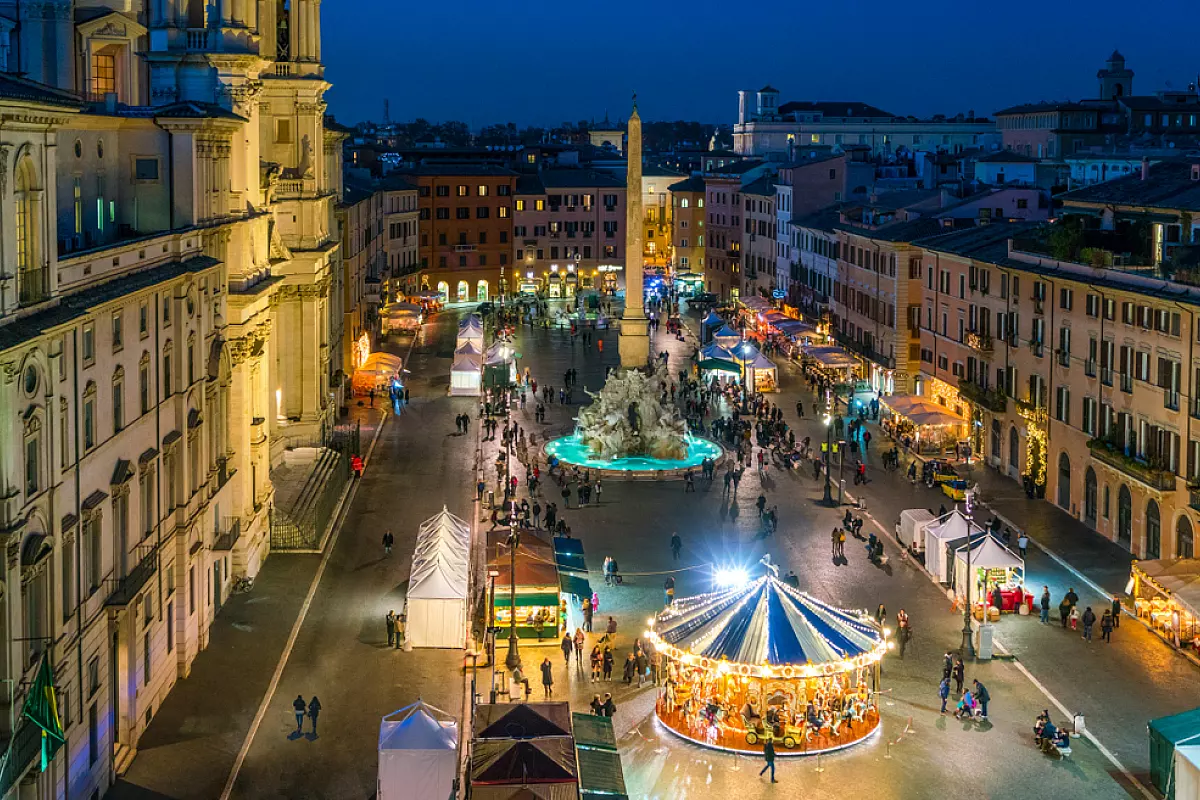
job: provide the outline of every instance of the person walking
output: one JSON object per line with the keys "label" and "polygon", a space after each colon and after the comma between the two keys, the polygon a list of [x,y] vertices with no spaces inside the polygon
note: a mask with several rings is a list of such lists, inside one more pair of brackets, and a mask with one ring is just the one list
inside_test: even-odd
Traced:
{"label": "person walking", "polygon": [[977,680],[973,680],[974,692],[974,696],[980,706],[981,712],[981,716],[984,720],[988,718],[988,706],[990,699],[990,695],[986,687]]}
{"label": "person walking", "polygon": [[385,556],[390,555],[392,547],[394,543],[394,537],[391,531],[387,529],[382,538],[382,542],[385,552]]}
{"label": "person walking", "polygon": [[836,529],[837,541],[837,554],[839,558],[845,559],[845,550],[844,550],[846,538],[844,529]]}
{"label": "person walking", "polygon": [[961,656],[956,656],[953,669],[953,677],[955,681],[955,696],[961,696],[965,679],[965,665]]}
{"label": "person walking", "polygon": [[1102,632],[1102,639],[1111,645],[1111,637],[1113,626],[1113,615],[1111,611],[1106,609],[1101,617],[1100,624]]}
{"label": "person walking", "polygon": [[542,677],[542,683],[545,697],[548,698],[552,696],[552,687],[553,683],[552,666],[550,659],[546,656],[540,666]]}
{"label": "person walking", "polygon": [[1017,541],[1019,553],[1022,559],[1025,559],[1029,542],[1028,537],[1023,530],[1018,537]]}
{"label": "person walking", "polygon": [[623,679],[626,685],[630,685],[636,670],[636,660],[634,652],[630,652],[628,655],[626,660],[623,665]]}
{"label": "person walking", "polygon": [[402,648],[405,637],[405,629],[406,615],[402,612],[394,617],[395,632],[395,648],[398,649]]}
{"label": "person walking", "polygon": [[836,559],[838,555],[838,548],[840,529],[834,528],[831,532],[831,555]]}
{"label": "person walking", "polygon": [[1040,623],[1047,624],[1049,620],[1049,615],[1051,603],[1051,598],[1048,586],[1044,586],[1040,601]]}
{"label": "person walking", "polygon": [[317,734],[318,717],[322,707],[318,698],[314,695],[308,705],[307,712],[311,721],[312,729],[312,734],[315,738]]}
{"label": "person walking", "polygon": [[602,678],[606,681],[611,681],[612,672],[614,664],[614,656],[611,647],[605,646],[602,657]]}
{"label": "person walking", "polygon": [[611,693],[605,693],[604,697],[604,701],[602,705],[603,715],[607,717],[611,718],[615,715],[616,707],[612,697]]}
{"label": "person walking", "polygon": [[681,538],[677,532],[673,532],[670,539],[670,547],[674,561],[679,561],[682,546],[682,542]]}
{"label": "person walking", "polygon": [[1059,605],[1060,622],[1064,630],[1067,626],[1072,608],[1072,606],[1065,596]]}
{"label": "person walking", "polygon": [[386,617],[386,622],[388,642],[388,646],[389,648],[394,646],[395,634],[395,611],[390,609]]}
{"label": "person walking", "polygon": [[591,673],[591,681],[594,683],[600,680],[602,665],[602,655],[599,645],[595,645],[590,655]]}
{"label": "person walking", "polygon": [[574,647],[577,671],[583,673],[583,648],[585,641],[585,637],[582,629],[577,627],[574,635],[573,642]]}
{"label": "person walking", "polygon": [[669,575],[664,582],[664,603],[668,608],[673,604],[675,593],[675,581],[673,576]]}
{"label": "person walking", "polygon": [[763,753],[765,764],[759,774],[760,777],[769,770],[771,774],[770,779],[772,783],[776,782],[775,771],[775,760],[776,752],[772,737],[767,737],[764,742]]}
{"label": "person walking", "polygon": [[303,722],[307,712],[307,704],[302,695],[298,695],[293,703],[293,707],[297,724],[296,733],[302,733]]}
{"label": "person walking", "polygon": [[949,676],[944,676],[940,682],[938,692],[941,702],[940,713],[945,714],[947,710],[947,703],[950,691],[950,680]]}
{"label": "person walking", "polygon": [[593,612],[591,598],[585,597],[582,602],[581,608],[584,622],[584,630],[589,633],[592,632],[592,626]]}
{"label": "person walking", "polygon": [[1112,601],[1111,608],[1111,612],[1113,619],[1113,628],[1120,627],[1120,623],[1122,611],[1120,596],[1114,595]]}
{"label": "person walking", "polygon": [[565,632],[563,638],[562,638],[560,647],[563,653],[565,663],[569,668],[571,656],[574,649],[574,640],[569,632]]}
{"label": "person walking", "polygon": [[1086,607],[1081,619],[1083,627],[1083,638],[1089,642],[1092,642],[1092,630],[1097,618],[1092,608],[1089,606]]}

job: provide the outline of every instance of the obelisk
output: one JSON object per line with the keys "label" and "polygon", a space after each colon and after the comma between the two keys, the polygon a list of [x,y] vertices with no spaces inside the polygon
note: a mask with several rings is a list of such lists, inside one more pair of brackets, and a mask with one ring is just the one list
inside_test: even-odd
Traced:
{"label": "obelisk", "polygon": [[635,93],[633,100],[633,109],[628,121],[627,148],[625,267],[625,306],[621,320],[619,338],[619,353],[622,368],[642,368],[647,366],[650,353],[647,318],[644,310],[643,287],[643,233],[644,223],[642,207],[642,145],[641,124],[637,109]]}

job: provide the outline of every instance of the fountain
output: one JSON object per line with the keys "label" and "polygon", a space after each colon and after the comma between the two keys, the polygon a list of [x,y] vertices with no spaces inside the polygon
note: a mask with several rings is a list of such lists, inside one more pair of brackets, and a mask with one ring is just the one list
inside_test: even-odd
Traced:
{"label": "fountain", "polygon": [[587,392],[594,402],[579,413],[575,434],[551,440],[545,447],[546,454],[570,465],[596,470],[612,477],[627,476],[637,472],[670,473],[680,477],[686,470],[698,468],[705,459],[719,459],[723,452],[719,445],[709,440],[691,435],[673,403],[663,400],[661,386],[669,380],[665,366],[649,374],[638,370],[615,370],[609,374],[605,386],[597,393]]}

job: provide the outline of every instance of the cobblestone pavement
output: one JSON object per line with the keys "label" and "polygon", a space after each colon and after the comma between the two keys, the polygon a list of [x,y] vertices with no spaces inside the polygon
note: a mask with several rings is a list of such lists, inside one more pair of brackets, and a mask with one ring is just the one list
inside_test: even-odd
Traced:
{"label": "cobblestone pavement", "polygon": [[[1137,776],[1147,770],[1146,719],[1191,707],[1200,672],[1128,618],[1109,644],[1089,643],[1034,618],[1005,617],[997,636],[1018,658],[969,665],[968,676],[985,682],[993,697],[990,723],[967,726],[937,713],[936,687],[943,651],[959,647],[961,622],[941,590],[888,543],[889,567],[873,567],[852,540],[846,566],[834,565],[828,555],[828,532],[841,513],[818,505],[821,485],[806,475],[771,470],[763,477],[749,470],[735,499],[702,481],[685,497],[681,483],[605,483],[600,504],[563,511],[573,533],[583,540],[601,602],[597,627],[612,613],[618,624],[618,664],[661,602],[664,574],[676,574],[678,597],[709,590],[712,566],[753,566],[764,553],[800,575],[802,588],[840,606],[906,608],[914,622],[915,638],[904,659],[889,656],[884,667],[885,701],[880,735],[856,748],[821,759],[780,759],[776,787],[757,775],[761,762],[701,749],[666,732],[652,716],[654,690],[615,682],[595,686],[551,644],[521,648],[528,673],[546,656],[554,663],[555,695],[583,711],[595,692],[611,691],[618,706],[615,720],[631,797],[650,798],[797,796],[842,798],[868,792],[880,797],[1136,797],[1104,753],[1082,739],[1069,762],[1046,758],[1032,746],[1030,727],[1038,710],[1055,707],[1031,677],[1072,711],[1081,710],[1100,741]],[[413,405],[385,427],[268,714],[250,750],[236,787],[236,797],[372,797],[378,717],[419,697],[456,712],[461,703],[458,655],[436,651],[400,653],[384,648],[383,614],[402,596],[416,524],[446,503],[465,509],[473,474],[474,436],[453,436],[453,414],[473,410],[475,401],[445,396],[456,314],[442,314],[428,327],[411,360]],[[317,564],[317,557],[274,557],[252,595],[237,600],[219,619],[212,643],[160,712],[118,797],[217,797],[265,688]],[[605,347],[572,343],[566,330],[520,330],[516,347],[539,384],[560,387],[565,369],[576,368],[583,386],[598,391],[606,370],[618,364],[616,331],[597,332]],[[940,496],[880,471],[862,492],[871,516],[890,529],[902,508],[940,505]],[[1076,548],[1096,558],[1096,568],[1117,569],[1056,519],[1013,508],[1032,535],[1069,560]],[[1030,585],[1048,584],[1056,598],[1072,584],[1087,605],[1102,599],[1039,549],[1030,550]],[[289,701],[296,693],[322,697],[321,737],[290,740]],[[515,414],[523,426],[544,436],[569,431],[580,404],[562,407],[555,398],[544,425],[533,423],[534,403]],[[793,425],[795,400],[808,397],[793,365],[782,364],[777,402]],[[780,510],[779,532],[763,539],[753,502],[761,491]],[[672,372],[682,367],[694,344],[659,332],[654,349],[670,351]],[[621,588],[605,589],[598,567],[607,554],[618,559],[626,579]],[[380,557],[381,525],[389,525],[398,538],[391,560]],[[667,542],[675,530],[685,541],[680,562],[673,562]],[[999,484],[990,493],[1006,503],[1020,494]],[[816,422],[803,422],[797,436],[816,435]],[[485,444],[483,464],[493,461],[495,442]],[[489,680],[481,670],[479,690],[486,696]]]}
{"label": "cobblestone pavement", "polygon": [[[801,781],[816,797],[894,785],[896,797],[955,796],[944,787],[970,781],[973,792],[998,797],[1028,791],[1044,796],[1119,797],[1137,795],[1104,754],[1084,740],[1069,763],[1049,760],[1034,749],[1029,731],[1036,712],[1049,707],[1057,720],[1064,716],[1025,671],[1071,712],[1084,711],[1089,728],[1132,774],[1143,777],[1148,767],[1145,721],[1191,707],[1200,672],[1129,618],[1108,644],[1086,642],[1056,626],[1041,626],[1035,617],[1005,616],[996,637],[1018,660],[974,664],[967,673],[987,683],[995,706],[989,729],[967,728],[936,713],[936,686],[942,652],[959,647],[962,623],[944,593],[888,543],[889,567],[873,567],[852,540],[848,566],[834,566],[828,555],[828,531],[841,515],[818,505],[822,487],[810,475],[769,470],[763,478],[748,470],[737,499],[722,497],[722,486],[699,484],[697,494],[684,497],[682,484],[605,482],[602,504],[565,512],[575,535],[583,539],[593,569],[609,554],[618,559],[627,581],[618,589],[605,591],[599,573],[593,570],[593,586],[600,584],[601,619],[615,612],[621,633],[620,658],[661,601],[663,572],[676,568],[678,597],[709,590],[711,565],[753,565],[765,552],[800,575],[802,587],[818,596],[849,607],[905,607],[915,622],[915,646],[903,661],[890,656],[884,670],[893,705],[885,707],[883,733],[873,742],[826,759],[820,774],[810,759],[780,761],[782,781]],[[652,718],[652,691],[618,685],[614,695],[629,785],[637,796],[666,797],[746,788],[736,765],[749,769],[747,760],[713,753],[673,737]],[[587,389],[598,390],[606,370],[617,365],[616,331],[598,334],[606,340],[603,351],[571,342],[566,331],[522,330],[517,345],[538,382],[559,387],[565,369],[575,368]],[[890,531],[902,509],[917,506],[937,507],[945,498],[880,470],[862,491],[870,515]],[[1031,586],[1049,585],[1056,600],[1072,585],[1085,603],[1099,607],[1104,599],[1039,550],[1031,549],[1027,565]],[[1015,510],[1035,539],[1052,542],[1066,552],[1101,550],[1054,518]],[[773,398],[799,436],[818,436],[818,422],[796,420],[795,400],[810,398],[794,365],[784,363],[780,370],[781,392]],[[561,653],[546,647],[574,704],[583,709],[597,688],[561,664]],[[533,405],[524,411],[527,428],[554,435],[570,429],[579,405],[563,408],[555,401],[543,426],[532,423]],[[763,540],[753,502],[760,492],[779,507],[781,523],[777,536]],[[659,331],[653,349],[670,351],[672,373],[681,368],[695,341],[681,342]],[[684,538],[683,560],[672,564],[667,541],[674,529]],[[1097,564],[1116,574],[1111,552],[1108,559],[1093,555]]]}

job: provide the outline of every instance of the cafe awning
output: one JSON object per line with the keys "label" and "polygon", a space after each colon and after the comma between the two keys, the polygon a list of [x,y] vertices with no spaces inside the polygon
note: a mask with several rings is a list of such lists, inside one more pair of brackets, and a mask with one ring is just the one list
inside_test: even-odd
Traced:
{"label": "cafe awning", "polygon": [[837,369],[852,367],[857,364],[857,360],[845,350],[836,346],[809,347],[803,354],[813,359],[826,368]]}
{"label": "cafe awning", "polygon": [[770,302],[763,298],[755,296],[744,298],[741,301],[745,307],[754,311],[765,311],[771,308]]}
{"label": "cafe awning", "polygon": [[914,395],[894,395],[881,397],[880,402],[894,413],[919,426],[947,426],[965,424],[964,418],[947,408],[937,404],[923,397]]}
{"label": "cafe awning", "polygon": [[1134,572],[1140,572],[1191,612],[1195,616],[1200,616],[1200,559],[1177,558],[1165,559],[1141,560],[1134,562]]}

